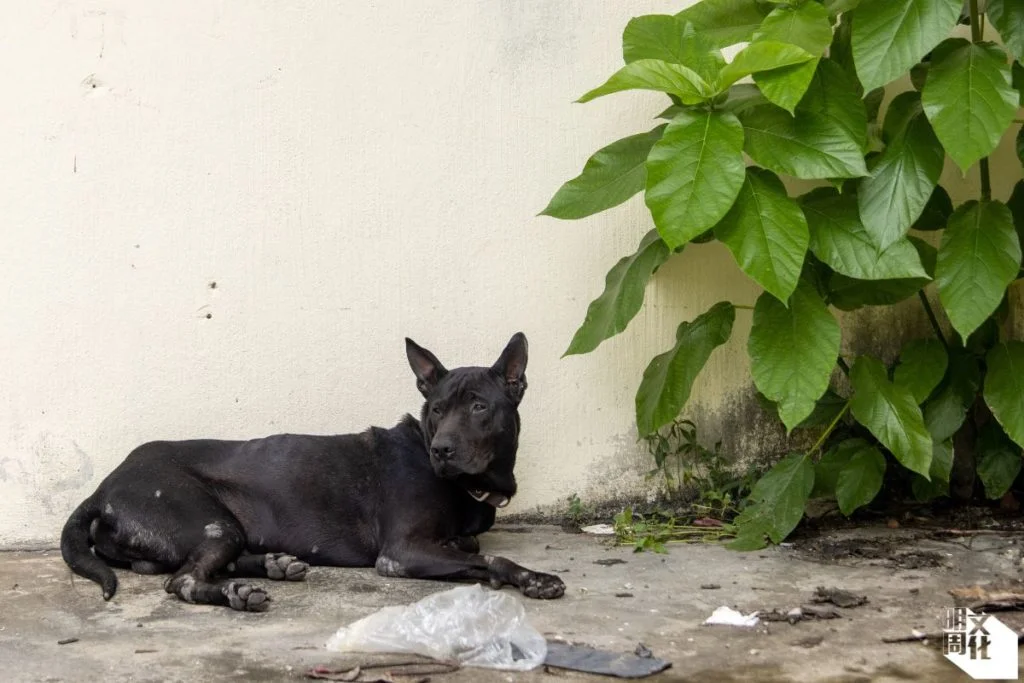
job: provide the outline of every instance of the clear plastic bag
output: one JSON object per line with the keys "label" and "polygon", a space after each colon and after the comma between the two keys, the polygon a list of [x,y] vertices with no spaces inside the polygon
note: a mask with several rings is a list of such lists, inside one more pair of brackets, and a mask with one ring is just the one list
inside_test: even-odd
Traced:
{"label": "clear plastic bag", "polygon": [[378,652],[419,654],[442,660],[457,661],[467,666],[523,671],[535,668],[543,662],[547,653],[547,645],[542,635],[528,623],[522,604],[510,594],[473,585],[459,587],[431,595],[411,605],[386,607],[337,631],[326,644],[327,649],[342,652]]}

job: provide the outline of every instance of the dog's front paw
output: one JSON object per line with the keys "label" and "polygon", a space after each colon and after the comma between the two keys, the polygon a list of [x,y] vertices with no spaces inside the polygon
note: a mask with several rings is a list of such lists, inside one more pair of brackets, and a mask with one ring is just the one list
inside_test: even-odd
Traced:
{"label": "dog's front paw", "polygon": [[519,587],[523,595],[531,598],[548,599],[560,598],[565,593],[565,584],[558,576],[537,572],[525,572],[525,576],[521,577]]}
{"label": "dog's front paw", "polygon": [[220,589],[228,600],[229,606],[233,609],[241,611],[262,612],[268,610],[270,598],[264,589],[249,584],[229,582]]}
{"label": "dog's front paw", "polygon": [[265,566],[268,578],[274,580],[300,581],[304,579],[309,565],[293,556],[281,553],[267,553],[265,561]]}

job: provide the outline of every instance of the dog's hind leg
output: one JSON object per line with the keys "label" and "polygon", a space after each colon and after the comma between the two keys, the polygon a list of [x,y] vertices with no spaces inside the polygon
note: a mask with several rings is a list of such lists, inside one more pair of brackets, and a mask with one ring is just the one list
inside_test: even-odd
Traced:
{"label": "dog's hind leg", "polygon": [[273,580],[300,581],[305,579],[309,565],[294,556],[282,553],[266,553],[262,554],[243,554],[233,562],[228,564],[224,573],[233,577],[250,577],[267,578]]}
{"label": "dog's hind leg", "polygon": [[165,583],[165,590],[190,603],[218,605],[227,606],[240,611],[265,611],[268,606],[269,597],[263,589],[245,583],[217,581],[212,578],[240,556],[244,547],[244,535],[239,525],[233,521],[221,520],[211,522],[204,527],[203,538],[189,553],[184,564]]}

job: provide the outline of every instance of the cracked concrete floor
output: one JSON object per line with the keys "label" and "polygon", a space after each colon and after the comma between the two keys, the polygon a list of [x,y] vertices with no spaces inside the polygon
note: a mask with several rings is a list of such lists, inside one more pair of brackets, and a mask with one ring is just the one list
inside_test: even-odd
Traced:
{"label": "cracked concrete floor", "polygon": [[[632,651],[640,641],[673,664],[671,670],[646,680],[715,683],[806,681],[958,681],[967,679],[935,649],[919,644],[882,644],[881,637],[909,635],[912,628],[937,632],[953,586],[1021,576],[1021,538],[997,534],[935,541],[907,529],[860,529],[753,553],[736,553],[714,546],[671,546],[668,555],[636,554],[598,538],[541,526],[500,526],[481,538],[486,552],[507,556],[533,569],[560,573],[569,587],[564,599],[552,601],[523,600],[532,624],[546,635],[617,651]],[[119,572],[121,587],[113,601],[103,603],[97,585],[72,577],[55,551],[0,553],[0,658],[4,681],[274,681],[301,680],[308,667],[320,664],[340,668],[369,659],[325,652],[322,645],[337,628],[387,605],[408,603],[451,585],[437,582],[381,578],[371,569],[313,568],[303,583],[266,582],[274,601],[269,611],[258,615],[184,604],[162,592],[162,578]],[[841,620],[769,623],[753,629],[700,625],[718,605],[731,605],[745,612],[806,604],[817,586],[840,586],[870,598],[867,605],[842,611]],[[856,545],[866,538],[932,559],[936,567],[897,568],[884,558],[821,560],[821,554],[806,551],[830,539]],[[430,678],[434,682],[532,681],[588,678],[582,675],[540,670],[523,674],[467,669]],[[1020,630],[1024,615],[1008,614],[1003,621]],[[594,564],[598,560],[617,560],[619,564]]]}

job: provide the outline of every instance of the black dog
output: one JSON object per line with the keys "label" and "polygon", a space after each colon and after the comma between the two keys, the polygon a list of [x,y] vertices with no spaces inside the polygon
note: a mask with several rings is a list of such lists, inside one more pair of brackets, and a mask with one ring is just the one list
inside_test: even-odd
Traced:
{"label": "black dog", "polygon": [[356,567],[375,566],[380,575],[396,577],[485,580],[495,587],[510,583],[531,598],[558,598],[566,589],[558,576],[530,571],[504,558],[479,554],[477,535],[492,527],[496,507],[504,506],[516,492],[514,469],[520,424],[517,408],[526,388],[527,339],[521,332],[513,336],[494,366],[446,370],[433,354],[407,339],[407,355],[425,402],[419,422],[408,414],[396,427],[340,436],[281,435],[245,442],[204,440],[148,443],[134,450],[71,515],[60,538],[63,557],[73,571],[102,585],[104,599],[113,597],[118,583],[110,565],[146,574],[171,573],[164,588],[187,602],[230,606],[237,610],[263,611],[269,598],[261,588],[227,579],[238,576],[301,581],[309,565]]}

